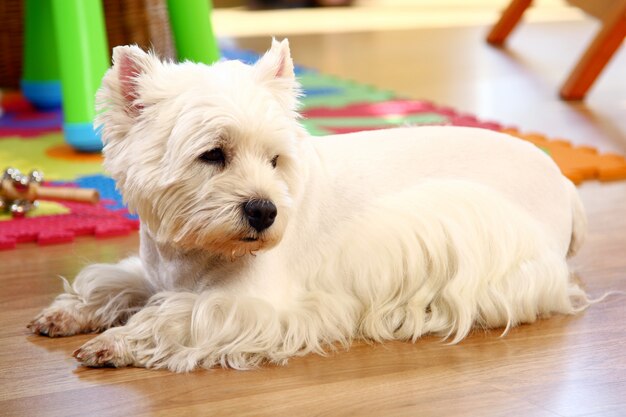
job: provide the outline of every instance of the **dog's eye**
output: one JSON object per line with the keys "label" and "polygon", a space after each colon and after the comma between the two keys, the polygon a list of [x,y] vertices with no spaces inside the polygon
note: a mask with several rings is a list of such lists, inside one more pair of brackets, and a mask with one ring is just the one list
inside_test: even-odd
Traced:
{"label": "dog's eye", "polygon": [[221,148],[214,148],[213,150],[207,151],[203,153],[199,156],[199,160],[210,164],[221,165],[225,165],[225,156]]}
{"label": "dog's eye", "polygon": [[277,165],[277,161],[279,157],[279,155],[277,155],[272,158],[271,163],[271,164],[274,169]]}

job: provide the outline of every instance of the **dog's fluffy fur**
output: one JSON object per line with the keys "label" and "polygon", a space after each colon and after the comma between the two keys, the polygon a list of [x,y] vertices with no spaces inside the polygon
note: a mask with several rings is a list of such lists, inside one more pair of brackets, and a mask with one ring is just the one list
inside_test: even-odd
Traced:
{"label": "dog's fluffy fur", "polygon": [[[299,124],[296,109],[299,91],[287,42],[276,42],[254,67],[228,60],[211,65],[165,63],[133,46],[114,49],[114,65],[105,76],[98,97],[106,166],[131,209],[142,218],[140,255],[113,265],[91,265],[79,273],[73,284],[29,325],[34,332],[54,336],[107,330],[77,350],[74,356],[86,366],[143,366],[183,371],[219,365],[244,370],[264,362],[283,363],[290,357],[348,344],[355,338],[379,341],[394,339],[414,341],[427,332],[441,335],[457,343],[476,326],[509,328],[554,313],[570,314],[589,303],[584,292],[571,281],[565,256],[574,253],[584,239],[586,220],[577,192],[548,156],[532,145],[498,132],[458,127],[415,127],[311,139]],[[261,232],[252,227],[242,206],[253,200],[272,201],[277,209],[276,221]],[[209,162],[201,156],[218,148],[225,160]]]}

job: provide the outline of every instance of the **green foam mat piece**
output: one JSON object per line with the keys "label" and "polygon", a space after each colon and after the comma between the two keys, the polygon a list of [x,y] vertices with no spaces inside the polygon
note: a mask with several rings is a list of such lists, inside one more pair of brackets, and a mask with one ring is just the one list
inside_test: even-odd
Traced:
{"label": "green foam mat piece", "polygon": [[[97,161],[83,161],[76,159],[70,160],[66,159],[54,158],[47,154],[48,149],[65,146],[63,135],[58,133],[43,135],[36,138],[1,138],[0,143],[0,163],[16,168],[23,172],[29,172],[34,169],[42,171],[46,181],[72,180],[79,176],[99,173],[103,172],[102,164]],[[0,169],[4,170],[7,167],[1,166]]]}
{"label": "green foam mat piece", "polygon": [[307,97],[302,97],[301,102],[304,109],[315,107],[340,107],[359,102],[377,102],[397,98],[393,92],[376,89],[370,86],[336,78],[336,77],[315,73],[303,73],[298,78],[304,89],[336,89],[337,93],[332,93],[320,95],[311,95]]}

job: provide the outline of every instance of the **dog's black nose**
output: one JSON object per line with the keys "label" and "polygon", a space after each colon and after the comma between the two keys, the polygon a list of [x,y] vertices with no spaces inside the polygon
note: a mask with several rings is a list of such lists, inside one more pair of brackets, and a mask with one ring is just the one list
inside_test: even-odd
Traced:
{"label": "dog's black nose", "polygon": [[247,217],[249,224],[255,229],[260,232],[268,228],[273,224],[277,214],[277,208],[270,200],[252,200],[244,204],[244,211]]}

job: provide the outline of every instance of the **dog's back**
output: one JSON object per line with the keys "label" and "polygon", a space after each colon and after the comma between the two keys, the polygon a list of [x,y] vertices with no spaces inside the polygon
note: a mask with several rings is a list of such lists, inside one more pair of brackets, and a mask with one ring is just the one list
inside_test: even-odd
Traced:
{"label": "dog's back", "polygon": [[[341,213],[367,206],[367,201],[382,195],[403,190],[427,179],[461,179],[476,182],[496,190],[527,212],[547,230],[565,255],[570,247],[573,223],[580,225],[574,234],[577,242],[584,234],[584,214],[576,193],[553,161],[540,149],[529,143],[502,133],[473,128],[433,126],[372,131],[313,139],[313,144],[336,189],[334,210]],[[578,243],[572,243],[574,249]]]}

